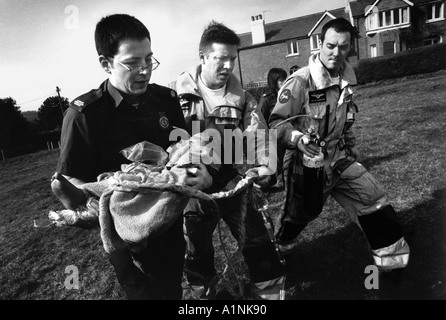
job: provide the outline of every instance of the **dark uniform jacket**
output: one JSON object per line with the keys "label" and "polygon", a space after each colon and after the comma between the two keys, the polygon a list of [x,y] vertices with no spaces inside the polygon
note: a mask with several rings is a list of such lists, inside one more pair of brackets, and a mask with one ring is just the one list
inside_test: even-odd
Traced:
{"label": "dark uniform jacket", "polygon": [[268,122],[269,118],[274,107],[276,103],[277,98],[277,94],[272,93],[274,92],[269,91],[261,96],[258,107],[259,112],[261,112],[264,117],[264,119]]}
{"label": "dark uniform jacket", "polygon": [[61,137],[61,152],[57,167],[57,171],[65,175],[72,176],[87,182],[96,181],[97,176],[104,172],[120,170],[121,164],[130,162],[119,152],[123,149],[143,141],[147,141],[159,145],[166,150],[174,141],[169,141],[169,135],[174,127],[184,128],[184,118],[175,91],[155,84],[150,84],[141,103],[137,106],[130,105],[106,79],[101,86],[77,98],[71,103],[64,116]]}

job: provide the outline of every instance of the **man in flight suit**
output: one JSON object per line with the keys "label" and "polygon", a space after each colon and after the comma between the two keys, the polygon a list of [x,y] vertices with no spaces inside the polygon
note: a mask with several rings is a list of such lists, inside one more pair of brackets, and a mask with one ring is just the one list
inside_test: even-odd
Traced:
{"label": "man in flight suit", "polygon": [[[225,129],[257,135],[262,131],[267,134],[266,122],[261,114],[256,111],[257,103],[253,96],[244,90],[239,81],[232,73],[237,56],[237,49],[241,41],[234,31],[217,22],[211,22],[204,31],[200,40],[199,51],[200,64],[191,70],[182,73],[172,85],[178,94],[186,121],[186,127],[192,131],[195,124],[201,131],[214,129],[223,137]],[[253,297],[272,300],[279,299],[280,290],[284,282],[283,268],[267,233],[261,214],[248,205],[245,221],[240,221],[235,218],[240,215],[242,204],[241,195],[235,197],[217,200],[221,214],[221,218],[227,222],[235,238],[240,242],[245,242],[243,254],[249,270]],[[188,281],[192,289],[192,295],[199,299],[213,298],[215,291],[215,279],[214,252],[212,236],[220,218],[210,214],[203,203],[193,200],[185,210],[184,227],[187,244],[185,267]],[[275,146],[261,144],[259,138],[255,147],[253,142],[247,146],[247,154],[256,154],[255,166],[249,170],[256,173],[265,181],[275,170],[276,165]],[[238,174],[233,159],[229,159],[229,163],[224,162],[219,172],[213,175],[214,180],[218,179],[221,187]],[[222,152],[227,153],[231,148],[225,139]],[[246,237],[237,231],[242,228],[246,229]],[[271,152],[260,155],[268,146]],[[214,186],[218,184],[216,180]]]}
{"label": "man in flight suit", "polygon": [[[290,178],[285,209],[277,237],[284,250],[288,250],[294,240],[311,220],[315,219],[321,212],[323,204],[330,195],[346,210],[352,220],[362,229],[369,243],[375,264],[381,271],[407,267],[409,257],[409,247],[404,237],[394,209],[389,203],[382,187],[370,173],[357,161],[358,153],[352,127],[357,109],[354,103],[352,86],[356,84],[356,78],[353,69],[346,61],[356,31],[346,19],[338,18],[326,23],[322,28],[320,52],[310,57],[308,66],[300,69],[287,79],[279,93],[277,103],[269,119],[270,126],[278,128],[278,139],[289,149],[295,149],[291,180]],[[304,210],[302,194],[298,193],[304,154],[311,158],[319,154],[321,146],[324,156],[324,168],[325,172],[321,203],[315,211]],[[317,145],[314,140],[308,138],[308,129],[313,130],[322,144]],[[297,115],[302,115],[293,121],[286,121]]]}

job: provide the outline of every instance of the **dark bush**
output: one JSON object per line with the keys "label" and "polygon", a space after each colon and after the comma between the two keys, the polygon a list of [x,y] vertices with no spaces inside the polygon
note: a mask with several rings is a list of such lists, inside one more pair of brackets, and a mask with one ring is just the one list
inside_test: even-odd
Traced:
{"label": "dark bush", "polygon": [[359,60],[356,66],[354,67],[359,85],[362,84],[388,79],[403,77],[417,74],[430,73],[446,69],[446,44],[436,44],[412,49],[402,52],[380,57]]}

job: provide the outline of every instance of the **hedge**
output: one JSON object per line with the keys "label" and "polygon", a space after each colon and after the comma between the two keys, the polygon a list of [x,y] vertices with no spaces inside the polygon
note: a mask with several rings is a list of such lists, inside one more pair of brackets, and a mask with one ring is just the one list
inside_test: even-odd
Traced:
{"label": "hedge", "polygon": [[359,85],[362,84],[383,80],[408,76],[418,74],[430,73],[446,69],[446,43],[441,43],[412,49],[402,52],[380,57],[364,59],[359,60],[354,67]]}

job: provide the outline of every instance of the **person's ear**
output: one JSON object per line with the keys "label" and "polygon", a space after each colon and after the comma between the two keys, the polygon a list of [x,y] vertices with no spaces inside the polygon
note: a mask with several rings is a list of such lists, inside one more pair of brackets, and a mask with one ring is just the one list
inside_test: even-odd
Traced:
{"label": "person's ear", "polygon": [[200,51],[199,53],[199,57],[202,64],[204,64],[205,60],[205,56],[204,52]]}
{"label": "person's ear", "polygon": [[110,62],[105,56],[101,55],[99,57],[99,61],[101,66],[105,72],[109,74],[111,73],[110,68],[111,68],[111,64]]}

